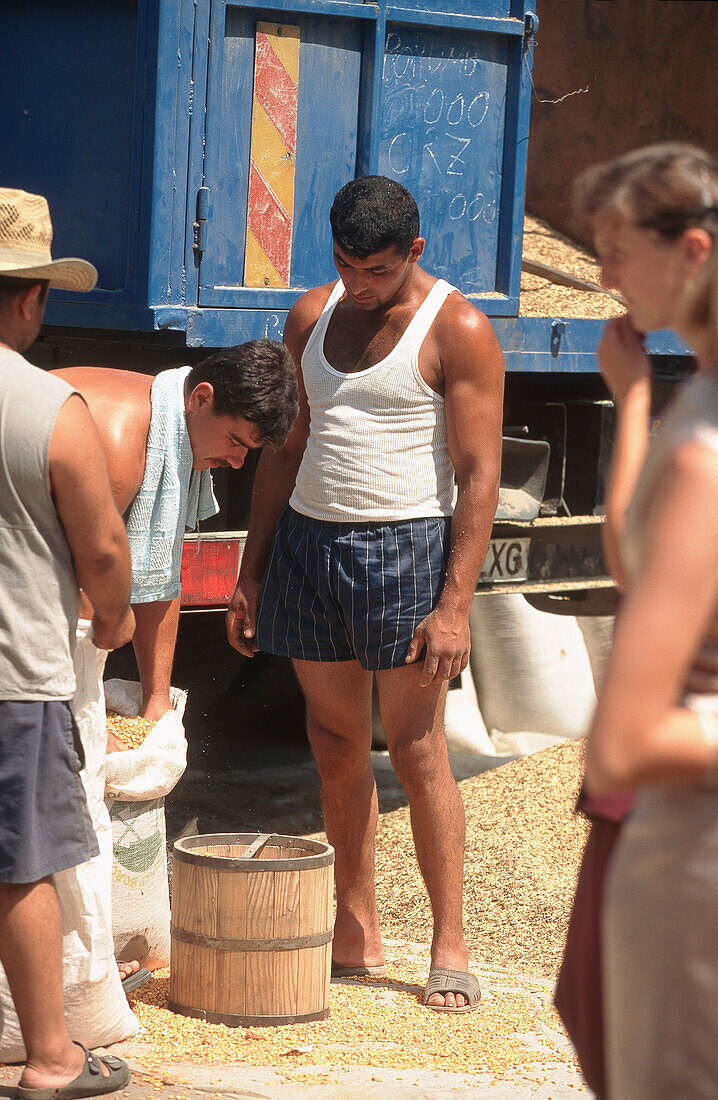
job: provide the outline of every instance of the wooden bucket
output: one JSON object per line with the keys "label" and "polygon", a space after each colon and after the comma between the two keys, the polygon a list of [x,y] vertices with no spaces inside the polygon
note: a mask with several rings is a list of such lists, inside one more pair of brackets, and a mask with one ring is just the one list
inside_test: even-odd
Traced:
{"label": "wooden bucket", "polygon": [[232,1026],[280,1025],[323,1019],[330,1015],[328,1006],[333,928],[333,848],[324,843],[278,834],[237,833],[190,836],[174,843],[169,1009],[182,1014]]}

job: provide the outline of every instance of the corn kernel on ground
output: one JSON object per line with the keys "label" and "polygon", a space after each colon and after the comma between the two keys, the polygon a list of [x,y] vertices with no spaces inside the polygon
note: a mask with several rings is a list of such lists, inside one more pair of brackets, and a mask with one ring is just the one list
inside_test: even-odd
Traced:
{"label": "corn kernel on ground", "polygon": [[147,1070],[171,1063],[242,1063],[254,1066],[276,1066],[298,1071],[304,1066],[370,1066],[379,1069],[435,1069],[449,1072],[490,1073],[498,1080],[516,1072],[541,1077],[543,1067],[561,1061],[575,1066],[572,1054],[560,1052],[548,1040],[543,1049],[533,1049],[536,1035],[561,1028],[540,987],[498,988],[486,993],[477,1012],[455,1016],[431,1012],[419,1002],[426,968],[400,962],[389,967],[386,979],[359,979],[330,986],[330,1017],[324,1021],[280,1027],[231,1028],[175,1014],[167,1009],[169,970],[157,971],[149,984],[130,996],[130,1003],[142,1026],[141,1041],[148,1046],[141,1059]]}
{"label": "corn kernel on ground", "polygon": [[[459,785],[466,814],[466,839],[464,885],[464,930],[469,953],[489,967],[505,967],[555,980],[561,959],[581,855],[588,830],[587,820],[574,812],[582,771],[583,739],[568,741],[462,781]],[[430,943],[432,928],[431,909],[415,856],[409,810],[406,806],[391,813],[380,814],[377,836],[376,859],[377,902],[384,936]]]}
{"label": "corn kernel on ground", "polygon": [[[502,982],[493,970],[491,988],[475,1013],[454,1016],[429,1012],[417,999],[427,974],[427,960],[391,958],[387,979],[355,981],[330,987],[330,1019],[291,1027],[235,1029],[177,1015],[167,1010],[168,971],[158,971],[153,981],[130,998],[144,1031],[140,1039],[148,1047],[141,1059],[148,1067],[187,1062],[284,1067],[286,1082],[303,1080],[303,1067],[332,1066],[372,1066],[378,1069],[434,1069],[442,1072],[491,1073],[496,1081],[515,1076],[539,1083],[544,1067],[561,1062],[575,1067],[573,1056],[547,1041],[545,1050],[535,1048],[535,1036],[561,1030],[552,1008],[546,980],[556,976],[586,824],[572,812],[581,774],[582,743],[572,741],[460,782],[467,820],[465,892],[465,932],[471,955],[487,967],[538,975],[522,983]],[[407,806],[380,815],[377,843],[377,893],[383,933],[404,944],[431,938],[431,915],[415,857]]]}

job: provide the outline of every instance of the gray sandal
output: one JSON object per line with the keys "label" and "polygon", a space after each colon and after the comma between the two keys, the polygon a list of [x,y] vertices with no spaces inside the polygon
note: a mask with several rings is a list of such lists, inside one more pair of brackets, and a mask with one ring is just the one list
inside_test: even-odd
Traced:
{"label": "gray sandal", "polygon": [[353,966],[344,966],[337,964],[332,960],[331,965],[331,978],[335,979],[356,977],[359,978],[373,978],[384,977],[386,974],[386,965],[370,966],[365,966],[361,965]]}
{"label": "gray sandal", "polygon": [[136,972],[121,979],[123,990],[128,993],[137,989],[149,982],[152,977],[151,972],[146,968],[141,968]]}
{"label": "gray sandal", "polygon": [[[74,1080],[59,1088],[30,1088],[18,1085],[15,1094],[17,1100],[77,1100],[111,1093],[123,1088],[129,1083],[131,1075],[128,1065],[121,1059],[111,1055],[99,1057],[88,1051],[82,1044],[75,1042],[85,1051],[86,1061],[82,1071]],[[103,1074],[101,1063],[103,1063],[109,1072],[107,1076]]]}
{"label": "gray sandal", "polygon": [[[466,1013],[474,1011],[478,1008],[481,995],[478,979],[471,973],[440,967],[433,967],[430,971],[424,994],[423,1004],[433,1011],[451,1013]],[[428,999],[435,994],[445,995],[450,992],[463,995],[468,1002],[465,1006],[428,1005]]]}

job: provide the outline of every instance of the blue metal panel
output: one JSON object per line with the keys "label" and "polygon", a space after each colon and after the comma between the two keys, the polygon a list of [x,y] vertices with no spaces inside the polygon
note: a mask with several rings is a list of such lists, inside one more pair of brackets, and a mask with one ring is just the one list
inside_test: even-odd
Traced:
{"label": "blue metal panel", "polygon": [[438,12],[436,3],[432,9],[415,9],[406,5],[396,6],[391,3],[387,10],[387,19],[394,23],[404,23],[408,25],[442,27],[516,35],[522,35],[524,30],[522,20],[508,16],[504,9],[506,5],[501,5],[501,13],[497,17],[495,5],[491,5],[491,15],[477,14],[475,8],[469,14]]}
{"label": "blue metal panel", "polygon": [[[507,371],[541,372],[546,373],[565,372],[596,373],[598,369],[595,354],[605,322],[578,318],[492,318],[492,324],[504,353]],[[692,355],[685,342],[669,330],[650,333],[645,345],[650,354],[673,355]]]}
{"label": "blue metal panel", "polygon": [[[596,373],[598,369],[594,355],[605,323],[601,320],[537,318],[508,318],[492,317],[492,324],[503,350],[508,371],[536,373]],[[229,345],[260,337],[281,338],[287,315],[287,309],[171,309],[159,311],[155,322],[161,329],[187,331],[188,345],[213,347]],[[678,356],[692,355],[690,348],[672,332],[667,330],[650,334],[645,344],[650,354]],[[560,339],[556,339],[556,326],[560,329]]]}
{"label": "blue metal panel", "polygon": [[[152,117],[153,126],[147,125],[144,162],[148,179],[151,165],[151,223],[141,228],[151,243],[150,269],[147,300],[152,304],[196,302],[197,277],[192,262],[187,267],[185,249],[188,181],[190,177],[190,126],[199,113],[202,142],[204,126],[204,90],[206,82],[206,53],[208,2],[199,5],[190,0],[160,0],[159,25],[153,53],[154,97],[155,111]],[[203,41],[205,45],[200,80],[193,68],[195,42],[199,47]],[[202,169],[200,158],[198,187]]]}
{"label": "blue metal panel", "polygon": [[[201,267],[200,304],[234,306],[250,303],[270,308],[272,292],[243,289],[243,275],[251,125],[255,30],[257,20],[282,18],[300,28],[299,94],[291,282],[293,287],[306,288],[332,279],[333,271],[328,205],[337,189],[355,174],[358,108],[363,27],[356,19],[310,17],[296,12],[294,5],[280,12],[273,8],[251,9],[229,0],[213,5],[210,72],[207,108],[205,183],[210,189],[211,218],[208,228],[208,248]],[[342,16],[349,5],[336,2],[330,9]]]}
{"label": "blue metal panel", "polygon": [[[450,8],[452,14],[472,16],[493,17],[509,16],[512,12],[512,0],[451,0]],[[439,0],[398,0],[397,5],[411,13],[413,19],[418,20],[422,13],[439,13],[446,19],[445,9],[447,5]],[[391,12],[389,18],[394,18]],[[395,5],[391,4],[392,10]]]}
{"label": "blue metal panel", "polygon": [[386,13],[383,7],[377,10],[377,18],[375,23],[365,27],[361,76],[359,107],[357,157],[357,175],[377,175],[379,170],[379,151],[382,105],[384,49],[386,33]]}
{"label": "blue metal panel", "polygon": [[267,17],[266,13],[270,11],[274,14],[275,21],[281,21],[280,16],[307,14],[314,15],[339,15],[343,17],[366,19],[373,19],[377,16],[371,6],[367,7],[362,3],[353,3],[348,0],[271,0],[262,6],[258,5],[255,0],[226,0],[237,7],[244,7],[256,12],[265,11],[263,18]]}
{"label": "blue metal panel", "polygon": [[[4,131],[0,154],[0,177],[4,184],[42,193],[48,197],[55,230],[54,251],[56,255],[81,255],[98,267],[100,288],[114,292],[125,291],[135,276],[137,260],[136,222],[139,203],[137,168],[139,150],[135,109],[138,34],[142,36],[146,19],[146,4],[131,5],[102,0],[90,5],[72,0],[37,0],[31,5],[19,1],[3,5]],[[53,292],[53,299],[69,296]]]}
{"label": "blue metal panel", "polygon": [[425,29],[390,24],[388,29],[384,70],[384,101],[379,171],[403,183],[416,197],[423,219],[422,233],[428,239],[424,262],[430,272],[453,281],[467,294],[491,293],[508,285],[508,275],[497,281],[497,267],[507,94],[510,81],[508,40],[504,37],[471,32]]}
{"label": "blue metal panel", "polygon": [[508,82],[504,144],[504,169],[502,175],[496,285],[497,290],[518,301],[520,283],[526,171],[530,109],[532,52],[530,48],[530,37],[527,33],[518,40],[511,40],[509,44],[509,65],[511,76]]}

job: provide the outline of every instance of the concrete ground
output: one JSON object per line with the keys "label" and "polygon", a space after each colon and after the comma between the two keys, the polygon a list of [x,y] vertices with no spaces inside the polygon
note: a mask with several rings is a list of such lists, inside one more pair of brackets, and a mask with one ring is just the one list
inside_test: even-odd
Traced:
{"label": "concrete ground", "polygon": [[[475,1100],[562,1100],[590,1094],[576,1065],[570,1042],[561,1032],[541,1023],[535,1031],[515,1037],[524,1050],[538,1054],[538,1060],[498,1074],[495,1068],[476,1073],[440,1071],[429,1067],[396,1070],[366,1066],[337,1067],[322,1059],[322,1046],[318,1042],[301,1065],[277,1063],[271,1066],[257,1066],[176,1062],[156,1065],[151,1046],[142,1035],[107,1049],[128,1061],[134,1075],[130,1086],[117,1095],[130,1100],[258,1100],[361,1100],[365,1097],[387,1100],[442,1100],[453,1095]],[[504,993],[524,995],[541,1008],[551,1003],[551,983],[504,970],[490,970],[474,962],[471,967],[480,979],[483,1004],[499,1001]],[[13,1096],[12,1087],[20,1076],[19,1067],[0,1068],[0,1097]],[[389,960],[414,948],[418,957],[426,952],[426,947],[390,941],[386,946]],[[362,987],[362,996],[385,1001],[392,996],[391,981],[374,987]],[[431,1026],[431,1017],[427,1011],[427,1028]]]}
{"label": "concrete ground", "polygon": [[[301,695],[287,663],[263,656],[249,663],[230,650],[224,639],[223,615],[182,616],[174,682],[190,691],[186,723],[189,746],[188,770],[166,802],[168,846],[179,836],[202,832],[270,830],[301,835],[321,829],[317,775],[304,737]],[[362,1098],[437,1100],[457,1094],[470,1100],[566,1100],[579,1094],[590,1095],[578,1069],[567,1036],[540,1021],[533,1032],[517,1037],[524,1050],[537,1052],[537,1060],[499,1074],[488,1065],[477,1074],[424,1068],[393,1070],[373,1066],[334,1066],[318,1042],[299,1064],[282,1064],[281,1054],[273,1066],[173,1062],[157,1066],[149,1043],[141,1035],[111,1049],[127,1060],[134,1074],[130,1086],[118,1094],[127,1100],[239,1100],[243,1098],[294,1100],[352,1100]],[[543,978],[484,967],[475,960],[471,967],[479,977],[488,1022],[500,1012],[502,996],[521,995],[540,1007],[550,1005],[552,985]],[[373,754],[382,813],[405,804],[405,796],[384,753]],[[462,755],[451,760],[457,780],[496,764],[497,760]],[[136,678],[130,653],[113,654],[106,675]],[[413,947],[421,973],[425,973],[427,946],[387,942],[388,961]],[[0,1098],[12,1096],[21,1069],[0,1066]],[[399,995],[389,980],[375,987],[362,987],[362,996],[386,1001]],[[427,1009],[426,1028],[431,1027],[432,1017]]]}

